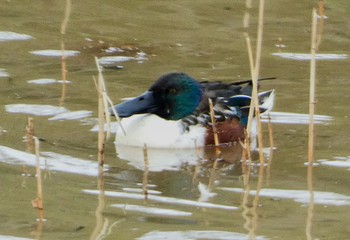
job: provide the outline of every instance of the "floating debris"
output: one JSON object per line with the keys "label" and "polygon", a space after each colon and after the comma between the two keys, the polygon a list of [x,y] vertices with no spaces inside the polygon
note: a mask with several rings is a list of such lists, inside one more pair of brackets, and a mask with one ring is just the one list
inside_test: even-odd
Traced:
{"label": "floating debris", "polygon": [[[299,190],[277,189],[269,189],[261,189],[259,193],[259,197],[267,197],[287,199],[291,199],[298,203],[308,204],[310,200],[310,191],[304,190]],[[314,204],[326,205],[339,206],[350,205],[350,196],[343,195],[338,193],[318,191],[313,191],[314,197]],[[242,193],[244,190],[240,188],[220,188],[220,189],[231,192]],[[249,192],[252,196],[256,194],[256,191],[252,190]]]}
{"label": "floating debris", "polygon": [[121,66],[117,66],[117,64],[133,60],[140,62],[138,63],[142,63],[146,60],[148,60],[147,55],[146,53],[142,52],[137,52],[135,57],[123,56],[107,56],[99,58],[99,63],[102,67],[107,68],[115,67],[118,69],[124,68]]}
{"label": "floating debris", "polygon": [[[275,56],[282,57],[282,58],[294,60],[300,60],[302,61],[307,60],[311,60],[311,54],[299,53],[273,53],[270,55]],[[340,60],[347,59],[349,55],[345,54],[316,54],[315,58],[317,59],[315,60]]]}
{"label": "floating debris", "polygon": [[36,51],[31,51],[30,53],[34,55],[48,57],[63,57],[61,56],[67,57],[71,57],[79,55],[80,53],[79,51],[69,50],[63,50],[65,51],[59,50],[40,50]]}
{"label": "floating debris", "polygon": [[160,208],[150,207],[142,206],[138,205],[124,204],[114,204],[110,206],[112,207],[122,209],[127,212],[129,211],[132,212],[137,212],[144,213],[150,215],[164,216],[181,217],[190,216],[193,214],[190,212],[180,211],[176,210]]}
{"label": "floating debris", "polygon": [[103,49],[104,52],[109,53],[120,53],[124,52],[124,50],[118,47],[108,47],[107,49]]}
{"label": "floating debris", "polygon": [[31,84],[45,85],[48,84],[65,83],[70,83],[72,82],[65,80],[67,81],[53,79],[45,78],[39,78],[41,79],[28,80],[27,82]]}
{"label": "floating debris", "polygon": [[[216,231],[212,230],[196,231],[192,230],[188,231],[161,231],[155,230],[157,231],[152,231],[145,234],[139,238],[137,239],[140,240],[160,240],[165,239],[188,240],[199,240],[206,239],[227,240],[244,240],[251,239],[249,235],[240,233],[224,231]],[[254,239],[258,240],[262,240],[266,239],[265,237],[261,236],[254,236]]]}
{"label": "floating debris", "polygon": [[29,40],[33,38],[32,36],[25,34],[18,33],[14,32],[6,31],[0,31],[0,42],[5,41],[18,41]]}
{"label": "floating debris", "polygon": [[58,114],[48,119],[51,120],[61,120],[59,121],[66,120],[76,120],[89,117],[92,115],[92,111],[82,110],[78,110],[80,111],[65,112]]}
{"label": "floating debris", "polygon": [[146,60],[148,60],[147,55],[146,53],[142,52],[137,52],[136,57],[135,55],[135,60],[136,60],[140,63],[142,63]]}
{"label": "floating debris", "polygon": [[49,105],[28,104],[10,104],[5,106],[5,110],[8,112],[12,113],[16,113],[29,114],[39,116],[52,116],[69,111],[66,108]]}
{"label": "floating debris", "polygon": [[[41,152],[41,159],[40,161],[42,169],[46,169],[52,171],[56,171],[77,174],[91,176],[98,176],[98,166],[96,161],[86,160],[73,157],[68,155],[64,155],[52,152]],[[32,154],[22,151],[17,150],[4,146],[0,146],[0,162],[13,165],[26,165],[36,167],[36,155]],[[108,168],[107,164],[103,165]]]}

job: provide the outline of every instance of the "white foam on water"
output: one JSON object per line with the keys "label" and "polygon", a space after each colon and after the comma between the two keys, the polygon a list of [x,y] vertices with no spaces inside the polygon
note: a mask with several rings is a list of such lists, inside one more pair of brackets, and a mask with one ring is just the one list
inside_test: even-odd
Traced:
{"label": "white foam on water", "polygon": [[[239,208],[238,207],[223,205],[215,204],[211,203],[194,201],[190,200],[174,198],[170,197],[157,196],[153,195],[149,195],[147,196],[148,200],[153,201],[170,204],[180,205],[195,206],[193,207],[211,208],[229,210],[236,210]],[[145,196],[142,194],[131,193],[119,192],[109,191],[105,191],[104,194],[108,197],[124,198],[140,200],[144,200]],[[97,190],[84,189],[83,192],[89,194],[98,195],[100,192]]]}
{"label": "white foam on water", "polygon": [[5,105],[5,109],[7,112],[14,113],[18,113],[34,115],[39,116],[51,116],[66,112],[68,112],[67,108],[49,105],[28,104],[8,104],[10,105]]}
{"label": "white foam on water", "polygon": [[[310,192],[306,190],[298,190],[276,189],[261,189],[259,193],[259,197],[267,197],[287,199],[291,199],[298,203],[308,204],[310,200]],[[326,205],[339,206],[350,205],[350,196],[340,194],[331,192],[313,191],[314,197],[314,204]],[[242,193],[244,189],[238,188],[220,188],[220,189],[231,192]],[[252,196],[256,194],[256,190],[252,190],[249,192]]]}
{"label": "white foam on water", "polygon": [[31,84],[35,84],[42,85],[50,84],[63,83],[63,82],[66,83],[71,83],[70,81],[66,81],[53,79],[46,78],[42,78],[40,79],[28,80],[27,82]]}
{"label": "white foam on water", "polygon": [[164,216],[181,217],[190,216],[193,214],[190,212],[181,211],[170,209],[159,208],[153,207],[149,207],[137,205],[125,204],[114,204],[110,206],[112,207],[122,209],[127,212],[129,211],[132,212],[137,212],[144,213],[150,215]]}
{"label": "white foam on water", "polygon": [[29,40],[33,38],[32,36],[25,34],[19,33],[8,31],[0,31],[0,42],[5,41],[18,41]]}
{"label": "white foam on water", "polygon": [[52,121],[55,120],[61,120],[59,121],[66,120],[76,120],[86,118],[91,116],[92,115],[92,111],[84,110],[80,110],[78,111],[74,111],[64,112],[56,115],[48,119],[48,120]]}
{"label": "white foam on water", "polygon": [[321,165],[333,167],[344,168],[349,168],[350,170],[350,156],[346,157],[336,157],[332,158],[335,160],[331,160],[325,159],[317,160],[317,162]]}
{"label": "white foam on water", "polygon": [[[143,193],[143,189],[139,188],[122,188],[123,191],[133,193]],[[162,192],[154,190],[148,189],[147,188],[147,193],[149,194],[153,194],[157,195],[162,194]]]}
{"label": "white foam on water", "polygon": [[[269,112],[269,114],[265,114],[261,115],[261,121],[264,122],[268,122],[270,116],[270,119],[271,123],[282,124],[309,124],[310,117],[309,114],[292,113],[286,112]],[[322,115],[314,115],[314,123],[317,124],[326,124],[332,121],[334,119],[330,116]]]}
{"label": "white foam on water", "polygon": [[67,57],[71,57],[79,55],[80,53],[79,51],[71,50],[63,50],[65,51],[59,50],[39,50],[35,51],[31,51],[30,53],[34,55],[48,57],[63,57],[61,56]]}
{"label": "white foam on water", "polygon": [[100,65],[104,66],[107,65],[112,65],[116,63],[124,62],[136,59],[134,57],[122,56],[108,56],[106,57],[102,57],[98,59]]}
{"label": "white foam on water", "polygon": [[[240,233],[224,231],[207,230],[201,231],[189,230],[191,231],[161,231],[155,230],[157,231],[151,231],[136,239],[141,240],[162,240],[166,239],[187,240],[202,240],[206,239],[225,240],[247,240],[251,239],[249,235]],[[261,236],[255,236],[254,239],[259,240],[263,240],[267,238]]]}
{"label": "white foam on water", "polygon": [[34,240],[31,238],[25,238],[12,236],[6,235],[0,235],[0,240]]}
{"label": "white foam on water", "polygon": [[[52,171],[56,171],[77,174],[91,176],[98,176],[98,163],[95,161],[81,159],[66,155],[50,152],[40,152],[40,165],[42,169],[46,169]],[[32,154],[22,151],[17,150],[4,146],[0,146],[0,162],[13,165],[19,165],[36,166],[36,155]],[[106,169],[109,167],[105,165]]]}
{"label": "white foam on water", "polygon": [[[271,55],[284,58],[287,59],[304,61],[307,60],[311,60],[311,54],[301,53],[272,53]],[[340,60],[347,59],[349,55],[345,54],[316,54],[315,57],[316,60]]]}
{"label": "white foam on water", "polygon": [[0,69],[0,78],[8,78],[10,76],[8,72],[4,69]]}

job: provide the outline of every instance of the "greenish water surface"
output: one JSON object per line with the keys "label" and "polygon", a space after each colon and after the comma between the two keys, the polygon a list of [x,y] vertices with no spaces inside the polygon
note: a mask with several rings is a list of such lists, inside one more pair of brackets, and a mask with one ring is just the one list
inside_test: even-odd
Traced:
{"label": "greenish water surface", "polygon": [[[18,103],[59,105],[61,94],[61,84],[42,85],[28,84],[28,80],[43,78],[62,79],[60,58],[34,56],[31,51],[50,49],[59,50],[63,41],[66,49],[80,51],[78,56],[67,58],[67,93],[64,106],[70,110],[88,110],[94,113],[86,120],[49,121],[47,117],[34,116],[36,136],[42,138],[41,151],[48,151],[93,161],[97,160],[97,134],[91,131],[97,115],[97,95],[92,76],[97,74],[94,57],[107,56],[106,49],[121,48],[126,51],[117,55],[135,56],[137,52],[144,52],[148,60],[123,62],[120,70],[105,70],[104,75],[110,97],[115,101],[142,93],[162,74],[175,71],[185,72],[199,80],[219,80],[227,82],[251,78],[242,20],[246,10],[244,1],[85,1],[72,1],[72,8],[65,34],[61,34],[61,25],[64,18],[66,1],[48,0],[2,1],[0,8],[0,31],[9,31],[31,35],[33,40],[0,42],[0,68],[11,75],[0,79],[0,145],[24,151],[23,137],[28,115],[5,112],[5,106]],[[223,191],[221,187],[242,188],[241,169],[237,166],[222,167],[216,176],[213,191],[217,195],[209,199],[210,203],[239,207],[238,210],[224,210],[122,198],[105,197],[104,202],[96,196],[83,193],[83,189],[97,190],[99,183],[97,177],[57,172],[46,173],[43,182],[45,223],[40,227],[36,221],[37,213],[30,203],[36,196],[35,168],[27,167],[30,176],[25,175],[22,164],[12,165],[5,162],[0,163],[0,234],[33,239],[95,239],[94,230],[102,231],[98,224],[100,218],[109,231],[102,239],[145,239],[151,231],[177,231],[182,234],[188,231],[218,231],[247,234],[247,239],[257,239],[262,236],[267,239],[347,239],[350,234],[349,205],[339,206],[317,203],[311,211],[308,204],[273,196],[259,197],[256,212],[252,195],[246,205],[251,211],[246,215],[242,203],[242,194]],[[264,34],[260,77],[277,77],[262,84],[262,90],[276,89],[274,111],[307,113],[309,105],[309,62],[284,59],[270,55],[277,52],[310,53],[311,15],[313,5],[311,1],[266,1]],[[333,116],[334,120],[327,125],[316,125],[315,159],[349,159],[349,79],[349,59],[317,61],[317,114]],[[307,190],[307,168],[304,164],[307,160],[307,125],[273,124],[274,139],[276,147],[270,166],[263,176],[263,188],[294,190]],[[197,201],[199,197],[198,183],[209,184],[210,168],[202,165],[198,176],[193,166],[182,166],[179,170],[150,172],[147,179],[162,196]],[[326,1],[324,28],[319,53],[349,54],[350,25],[347,14],[350,10],[350,1]],[[116,156],[112,138],[106,144],[106,162],[109,166],[105,173],[105,190],[123,192],[127,188],[140,188],[144,172]],[[313,190],[337,193],[350,197],[349,169],[319,166],[313,169]],[[129,204],[191,212],[191,217],[167,217],[127,211],[111,207],[110,204]],[[258,2],[253,3],[249,33],[255,46]],[[251,175],[250,188],[255,189],[259,181],[257,168]],[[312,214],[311,231],[306,230],[310,210]],[[268,146],[267,127],[264,123],[264,144]],[[104,203],[99,214],[95,213],[99,203]],[[275,44],[284,44],[286,48],[278,48]]]}

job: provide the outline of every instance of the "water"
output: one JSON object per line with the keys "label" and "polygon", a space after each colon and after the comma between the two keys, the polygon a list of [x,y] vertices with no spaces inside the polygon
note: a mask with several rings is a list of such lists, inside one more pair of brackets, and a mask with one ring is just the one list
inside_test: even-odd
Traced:
{"label": "water", "polygon": [[[0,178],[0,235],[27,238],[54,239],[88,239],[99,234],[102,225],[110,227],[105,239],[163,239],[165,235],[172,239],[201,239],[201,235],[213,239],[306,239],[309,223],[312,239],[347,239],[349,235],[349,173],[347,164],[349,157],[349,140],[348,71],[349,59],[317,61],[317,95],[316,114],[332,116],[333,121],[316,126],[315,158],[322,164],[314,168],[313,182],[315,202],[314,208],[309,208],[307,186],[307,168],[304,164],[307,159],[307,126],[302,124],[273,124],[276,149],[269,167],[265,168],[262,185],[266,189],[254,203],[254,191],[248,198],[248,203],[243,205],[241,169],[238,165],[224,164],[214,177],[210,173],[210,163],[194,166],[190,164],[177,166],[179,155],[171,152],[157,153],[159,164],[148,174],[149,190],[157,191],[145,202],[139,198],[142,180],[142,150],[135,152],[134,161],[121,160],[116,157],[112,138],[107,143],[105,182],[106,195],[104,199],[93,194],[99,183],[95,175],[86,174],[85,168],[97,174],[96,159],[97,134],[89,130],[96,124],[97,108],[97,96],[92,76],[97,75],[94,56],[123,56],[133,59],[112,64],[104,71],[109,94],[115,102],[124,97],[134,96],[142,92],[160,75],[173,71],[183,71],[200,80],[213,80],[232,81],[251,78],[245,40],[243,35],[242,20],[245,9],[244,2],[182,1],[108,1],[98,2],[74,0],[65,35],[59,33],[64,16],[65,1],[8,1],[1,4],[0,30],[29,35],[32,39],[0,42],[0,101],[1,105],[0,140],[1,149]],[[270,1],[266,3],[261,76],[278,78],[263,83],[262,90],[276,89],[275,112],[308,113],[308,91],[309,61],[289,60],[271,54],[276,53],[309,53],[310,39],[311,4],[300,1]],[[79,55],[67,57],[67,94],[64,106],[68,111],[77,111],[85,117],[79,120],[66,120],[67,116],[50,120],[53,116],[34,116],[35,134],[42,139],[41,150],[50,163],[51,171],[43,171],[44,215],[46,220],[41,227],[36,221],[37,213],[30,203],[36,196],[36,182],[33,164],[34,158],[13,150],[25,151],[22,139],[29,114],[11,113],[4,110],[7,104],[34,104],[58,106],[61,98],[61,85],[53,80],[62,80],[60,58],[35,55],[29,52],[61,49],[62,40],[67,50],[79,51]],[[319,53],[328,54],[349,54],[349,31],[347,15],[350,9],[348,1],[327,1],[326,18]],[[259,168],[254,166],[250,181],[250,188],[255,191],[259,178]],[[254,1],[250,34],[255,44],[256,3]],[[180,158],[196,164],[197,152],[182,152]],[[196,205],[199,199],[218,206],[239,207],[230,210]],[[27,81],[51,78],[51,84],[34,84]],[[333,168],[334,161],[340,161],[345,167]],[[174,210],[171,216],[165,216],[161,210]],[[212,192],[205,191],[207,184],[212,184]],[[267,146],[267,127],[264,123],[265,141]],[[79,163],[77,173],[71,162]],[[284,44],[287,48],[278,48],[275,44]],[[299,193],[304,198],[292,198]]]}

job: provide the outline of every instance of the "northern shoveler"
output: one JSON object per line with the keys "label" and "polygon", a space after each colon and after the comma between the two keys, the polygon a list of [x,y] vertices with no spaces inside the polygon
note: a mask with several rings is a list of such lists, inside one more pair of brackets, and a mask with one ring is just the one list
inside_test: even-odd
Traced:
{"label": "northern shoveler", "polygon": [[[251,97],[252,87],[250,80],[227,84],[220,82],[199,82],[188,75],[184,73],[170,73],[161,77],[145,92],[139,96],[121,103],[114,107],[117,113],[122,119],[121,123],[125,132],[120,128],[117,130],[116,145],[141,146],[145,144],[150,148],[192,148],[196,146],[201,147],[214,144],[214,137],[211,119],[208,98],[212,99],[214,106],[214,114],[216,121],[216,127],[220,143],[229,143],[237,141],[244,138],[244,128],[247,122]],[[274,90],[259,93],[260,111],[263,112],[272,108],[274,95]]]}

